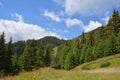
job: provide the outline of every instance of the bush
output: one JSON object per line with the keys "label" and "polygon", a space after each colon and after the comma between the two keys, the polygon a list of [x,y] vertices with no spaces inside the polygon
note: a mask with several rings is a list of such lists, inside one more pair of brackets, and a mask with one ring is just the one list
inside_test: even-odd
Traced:
{"label": "bush", "polygon": [[100,64],[100,67],[107,67],[111,65],[110,62],[104,62]]}
{"label": "bush", "polygon": [[81,69],[86,70],[90,70],[90,69],[89,65],[83,65],[81,68]]}

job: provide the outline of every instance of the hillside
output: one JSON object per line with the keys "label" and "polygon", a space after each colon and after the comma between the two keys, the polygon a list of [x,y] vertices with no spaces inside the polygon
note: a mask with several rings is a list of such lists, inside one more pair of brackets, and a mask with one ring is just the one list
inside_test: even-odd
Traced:
{"label": "hillside", "polygon": [[[4,78],[8,80],[14,79],[12,80],[120,80],[120,76],[119,78],[120,72],[120,54],[118,54],[116,55],[103,58],[90,62],[86,63],[82,65],[80,65],[73,69],[68,71],[64,70],[58,70],[50,68],[41,68],[38,70],[32,72],[28,72],[20,73],[19,75],[15,76],[11,76]],[[101,68],[100,70],[100,67],[99,67],[101,63],[105,62],[103,61],[107,61],[111,63],[111,65],[105,68]],[[92,69],[94,70],[83,70],[81,68],[83,65],[87,65],[85,64],[89,64],[90,68],[91,69]],[[95,68],[93,69],[93,66]]]}
{"label": "hillside", "polygon": [[[83,65],[80,65],[73,69],[71,70],[81,70],[81,71],[85,69],[86,70],[93,70],[103,68],[120,68],[120,54],[116,54],[116,55],[106,57],[98,59],[99,60],[96,60],[82,64]],[[103,67],[105,66],[101,67],[101,65],[105,63],[110,63],[110,65]],[[86,66],[88,68],[84,69],[86,68],[82,69],[82,68]]]}
{"label": "hillside", "polygon": [[86,33],[83,32],[82,35],[79,36],[73,39],[69,40],[65,42],[61,45],[59,46],[62,47],[58,49],[59,60],[56,61],[57,65],[58,64],[56,67],[61,69],[65,69],[69,70],[77,66],[77,65],[92,61],[97,59],[100,58],[107,56],[118,54],[120,53],[120,15],[118,11],[116,10],[114,10],[113,14],[110,18],[107,25],[104,25],[90,32]]}
{"label": "hillside", "polygon": [[[36,47],[39,47],[40,44],[47,45],[48,44],[52,45],[52,47],[58,46],[61,45],[64,40],[61,40],[55,37],[49,36],[42,38],[38,40],[35,40],[35,43]],[[18,53],[16,54],[21,55],[23,52],[25,48],[32,40],[27,40],[26,42],[24,41],[20,41],[13,43],[13,44],[12,47],[13,45],[12,51],[13,49],[13,53]]]}

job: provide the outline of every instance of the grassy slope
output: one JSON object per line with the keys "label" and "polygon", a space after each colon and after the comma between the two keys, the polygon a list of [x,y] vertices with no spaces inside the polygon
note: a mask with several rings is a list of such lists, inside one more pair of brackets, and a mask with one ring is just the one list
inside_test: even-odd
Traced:
{"label": "grassy slope", "polygon": [[120,54],[117,54],[112,56],[101,58],[97,60],[86,63],[76,67],[77,68],[72,69],[75,70],[82,70],[81,67],[85,65],[88,65],[90,69],[99,69],[101,64],[104,62],[110,62],[110,66],[109,66],[106,68],[110,67],[108,68],[116,67],[120,67]]}
{"label": "grassy slope", "polygon": [[120,73],[89,73],[82,70],[81,69],[82,66],[88,64],[89,64],[90,68],[93,69],[97,69],[101,67],[99,67],[100,63],[101,63],[105,61],[108,61],[112,64],[108,67],[120,67],[120,54],[118,54],[116,55],[107,57],[100,59],[87,63],[86,63],[75,68],[69,71],[61,70],[57,70],[50,68],[42,68],[36,71],[31,72],[27,72],[21,73],[17,76],[11,77],[7,77],[6,80],[120,80]]}

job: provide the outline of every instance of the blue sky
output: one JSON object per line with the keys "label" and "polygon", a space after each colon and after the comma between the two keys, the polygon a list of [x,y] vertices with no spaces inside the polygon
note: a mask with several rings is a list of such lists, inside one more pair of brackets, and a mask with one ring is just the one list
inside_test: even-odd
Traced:
{"label": "blue sky", "polygon": [[47,36],[55,36],[59,38],[67,39],[71,39],[80,35],[84,30],[84,32],[88,32],[93,30],[101,26],[107,24],[107,22],[109,18],[112,14],[113,10],[116,9],[120,11],[120,0],[0,0],[0,34],[3,32],[5,32],[6,36],[6,41],[8,41],[10,36],[11,37],[12,37],[14,42],[20,40],[34,39],[38,39]]}

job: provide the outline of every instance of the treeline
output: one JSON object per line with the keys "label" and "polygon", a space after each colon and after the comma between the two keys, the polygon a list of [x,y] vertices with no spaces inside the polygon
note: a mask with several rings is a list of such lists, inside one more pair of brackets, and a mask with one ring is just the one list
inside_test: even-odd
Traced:
{"label": "treeline", "polygon": [[0,36],[0,74],[1,76],[2,74],[1,73],[5,73],[5,74],[14,72],[15,69],[14,68],[15,66],[14,61],[12,61],[14,58],[12,51],[12,38],[10,38],[10,42],[9,40],[8,44],[5,44],[4,33]]}
{"label": "treeline", "polygon": [[9,39],[11,40],[7,43],[5,43],[5,35],[4,32],[1,36],[0,34],[0,75],[17,74],[21,71],[31,71],[35,69],[37,69],[41,67],[45,67],[50,66],[52,58],[53,58],[54,51],[53,48],[60,45],[63,41],[64,40],[59,40],[58,38],[54,37],[46,37],[42,39],[38,40],[33,40],[35,39],[24,41],[19,41],[15,43],[12,43],[12,38]]}
{"label": "treeline", "polygon": [[60,69],[66,69],[68,70],[80,64],[94,60],[98,59],[99,58],[107,56],[116,54],[120,53],[120,15],[118,11],[116,10],[114,10],[112,17],[110,17],[108,24],[105,26],[103,26],[95,30],[85,34],[83,31],[83,34],[81,36],[75,39],[64,42],[65,43],[60,46],[62,48],[59,48],[58,53],[56,57],[56,63],[54,64],[58,65],[56,67]]}
{"label": "treeline", "polygon": [[[43,38],[42,39],[36,40],[35,41],[35,46],[38,48],[40,44],[44,44],[45,45],[49,44],[53,47],[55,47],[61,45],[64,40],[61,40],[55,37],[49,36]],[[32,41],[30,40],[26,40],[28,41],[19,41],[12,44],[12,49],[13,53],[16,53],[20,56],[23,52],[26,46],[30,44],[29,43]]]}

